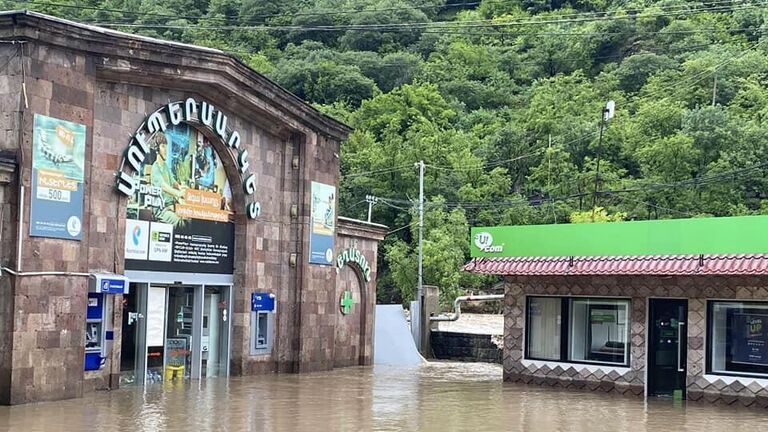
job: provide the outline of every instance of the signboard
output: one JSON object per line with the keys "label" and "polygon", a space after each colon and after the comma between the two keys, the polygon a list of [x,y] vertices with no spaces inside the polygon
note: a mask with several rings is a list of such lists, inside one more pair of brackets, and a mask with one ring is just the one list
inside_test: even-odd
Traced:
{"label": "signboard", "polygon": [[275,298],[274,294],[270,293],[252,293],[251,311],[260,311],[275,312]]}
{"label": "signboard", "polygon": [[339,273],[345,264],[354,263],[359,267],[365,282],[370,282],[371,270],[369,263],[361,251],[355,245],[341,251],[336,258],[336,273]]}
{"label": "signboard", "polygon": [[768,366],[768,314],[732,313],[731,338],[732,355],[731,361],[735,363],[764,366]]}
{"label": "signboard", "polygon": [[207,137],[189,124],[181,123],[150,135],[147,140],[148,152],[133,181],[137,188],[128,203],[125,236],[126,270],[164,271],[227,274],[233,272],[234,232],[232,201],[232,192],[221,160]]}
{"label": "signboard", "polygon": [[30,209],[30,236],[46,237],[73,240],[82,240],[82,230],[84,187],[84,168],[86,133],[86,126],[79,124],[41,115],[35,113],[33,130],[32,171],[32,185]]}
{"label": "signboard", "polygon": [[114,294],[127,294],[129,291],[128,279],[121,275],[113,274],[100,274],[98,273],[90,275],[89,280],[89,292],[93,293]]}
{"label": "signboard", "polygon": [[768,253],[768,216],[742,216],[732,217],[596,223],[485,227],[472,228],[470,246],[472,257],[544,257],[677,255]]}
{"label": "signboard", "polygon": [[311,189],[310,247],[309,264],[332,265],[334,257],[335,219],[336,191],[335,186],[316,182],[311,182]]}
{"label": "signboard", "polygon": [[165,355],[164,357],[167,365],[175,367],[185,366],[188,353],[187,348],[187,340],[183,338],[166,338]]}

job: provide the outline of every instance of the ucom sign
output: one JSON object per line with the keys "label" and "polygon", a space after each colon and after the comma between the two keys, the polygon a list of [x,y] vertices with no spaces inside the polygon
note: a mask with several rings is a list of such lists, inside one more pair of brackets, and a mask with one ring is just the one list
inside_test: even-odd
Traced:
{"label": "ucom sign", "polygon": [[503,251],[503,246],[499,245],[493,245],[493,237],[490,233],[486,232],[480,232],[475,235],[474,242],[475,246],[483,252],[488,253],[499,253]]}

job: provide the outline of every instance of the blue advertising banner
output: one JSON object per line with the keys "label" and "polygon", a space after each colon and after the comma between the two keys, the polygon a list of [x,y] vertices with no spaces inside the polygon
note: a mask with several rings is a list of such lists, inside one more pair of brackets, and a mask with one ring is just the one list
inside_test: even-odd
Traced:
{"label": "blue advertising banner", "polygon": [[311,182],[311,189],[310,249],[309,264],[327,265],[332,265],[334,260],[335,217],[336,191],[335,186],[325,184],[316,182]]}
{"label": "blue advertising banner", "polygon": [[762,314],[733,313],[731,331],[732,356],[731,361],[736,363],[765,366],[768,366],[768,315]]}
{"label": "blue advertising banner", "polygon": [[82,240],[84,162],[86,135],[86,126],[79,124],[41,115],[35,113],[33,130],[32,183],[30,210],[30,236],[78,240]]}

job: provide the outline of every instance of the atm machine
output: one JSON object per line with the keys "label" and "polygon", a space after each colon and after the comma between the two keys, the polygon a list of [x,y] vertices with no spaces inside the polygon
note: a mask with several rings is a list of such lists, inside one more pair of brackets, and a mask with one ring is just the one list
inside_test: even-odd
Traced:
{"label": "atm machine", "polygon": [[112,333],[112,323],[106,318],[112,316],[112,300],[110,295],[117,294],[127,294],[129,289],[128,279],[123,275],[99,273],[101,274],[91,274],[89,278],[89,289],[87,300],[85,335],[85,353],[84,370],[89,371],[98,370],[103,366],[107,353],[111,349]]}

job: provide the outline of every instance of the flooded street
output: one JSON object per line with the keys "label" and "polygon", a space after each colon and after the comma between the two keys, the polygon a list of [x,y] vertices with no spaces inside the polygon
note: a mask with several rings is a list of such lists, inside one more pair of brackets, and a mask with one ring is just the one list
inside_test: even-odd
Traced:
{"label": "flooded street", "polygon": [[500,366],[483,364],[432,363],[416,369],[358,368],[341,369],[326,373],[294,375],[275,375],[212,380],[193,384],[154,384],[145,391],[135,388],[89,394],[83,399],[0,408],[0,431],[114,430],[135,431],[361,431],[369,430],[392,431],[585,431],[763,431],[768,414],[757,410],[694,404],[687,406],[669,401],[653,401],[645,403],[641,400],[588,393],[502,383]]}

